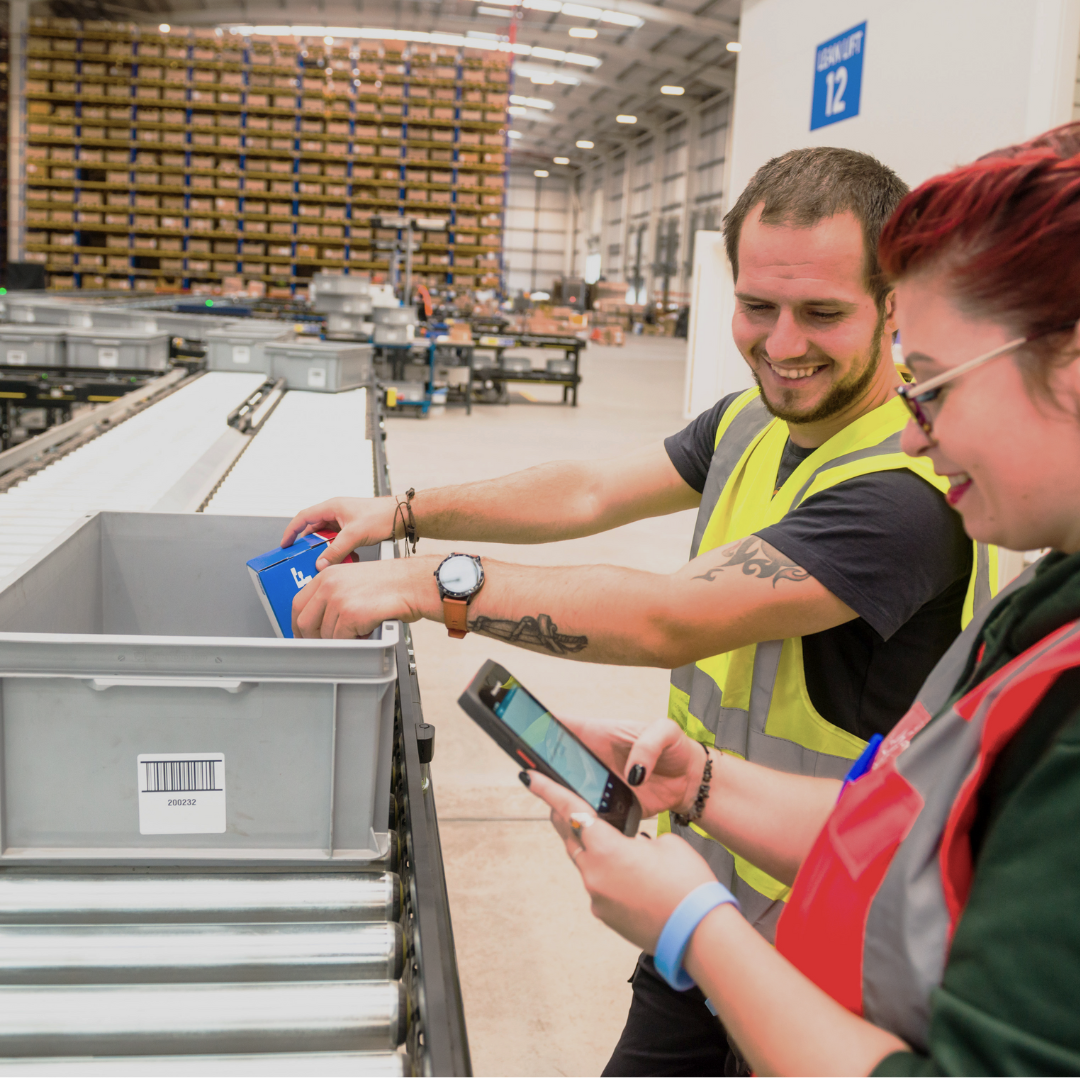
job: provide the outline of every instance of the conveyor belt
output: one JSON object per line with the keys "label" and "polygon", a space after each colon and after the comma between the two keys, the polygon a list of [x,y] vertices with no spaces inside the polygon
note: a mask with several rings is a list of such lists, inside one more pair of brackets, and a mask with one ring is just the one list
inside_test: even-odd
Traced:
{"label": "conveyor belt", "polygon": [[[417,727],[423,725],[410,643],[399,647],[399,692],[391,824],[401,835],[400,877],[385,863],[363,874],[321,873],[61,872],[14,869],[0,875],[0,1075],[341,1075],[464,1074],[470,1067],[430,779],[418,756]],[[289,391],[252,438],[225,426],[226,416],[263,382],[260,375],[211,372],[0,494],[0,581],[84,515],[100,509],[193,510],[205,499],[200,478],[229,471],[206,507],[212,513],[291,515],[298,508],[331,495],[385,495],[389,483],[375,398],[362,389],[335,395]]]}
{"label": "conveyor belt", "polygon": [[368,400],[365,388],[334,394],[288,391],[206,505],[206,512],[217,514],[272,515],[291,517],[302,508],[335,496],[372,497],[375,493],[373,441],[366,437]]}
{"label": "conveyor belt", "polygon": [[[225,422],[229,411],[263,382],[262,374],[207,373],[0,495],[0,581],[85,515],[104,509],[135,511],[153,509],[229,431]],[[242,449],[237,443],[232,454]]]}

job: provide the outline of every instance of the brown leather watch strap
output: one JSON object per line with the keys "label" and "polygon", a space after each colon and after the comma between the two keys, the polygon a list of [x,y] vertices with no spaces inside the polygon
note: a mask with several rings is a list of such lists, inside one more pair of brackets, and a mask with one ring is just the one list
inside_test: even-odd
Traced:
{"label": "brown leather watch strap", "polygon": [[444,612],[444,620],[450,637],[457,638],[464,638],[468,632],[467,621],[468,606],[466,600],[454,599],[445,596],[443,600]]}

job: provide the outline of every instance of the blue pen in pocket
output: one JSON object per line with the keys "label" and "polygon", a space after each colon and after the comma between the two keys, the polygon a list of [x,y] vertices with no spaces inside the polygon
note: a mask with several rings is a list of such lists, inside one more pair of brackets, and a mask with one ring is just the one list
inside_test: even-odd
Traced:
{"label": "blue pen in pocket", "polygon": [[858,779],[870,770],[883,740],[883,735],[875,734],[871,738],[861,754],[849,770],[845,778],[837,799],[839,799],[848,785]]}

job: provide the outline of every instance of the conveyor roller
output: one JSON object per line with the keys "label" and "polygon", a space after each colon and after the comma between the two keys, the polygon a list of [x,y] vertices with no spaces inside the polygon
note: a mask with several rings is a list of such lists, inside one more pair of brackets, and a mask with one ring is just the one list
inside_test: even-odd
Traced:
{"label": "conveyor roller", "polygon": [[0,1056],[65,1056],[83,1054],[174,1054],[393,1050],[405,1039],[407,1023],[406,995],[401,982],[325,982],[108,986],[32,986],[0,987]]}
{"label": "conveyor roller", "polygon": [[94,984],[183,982],[236,982],[280,980],[394,980],[401,976],[404,958],[402,929],[398,923],[332,923],[268,923],[24,926],[0,926],[0,984]]}
{"label": "conveyor roller", "polygon": [[9,873],[0,875],[0,924],[138,923],[319,922],[337,921],[358,922],[398,921],[401,911],[401,883],[395,873],[307,874],[25,874]]}

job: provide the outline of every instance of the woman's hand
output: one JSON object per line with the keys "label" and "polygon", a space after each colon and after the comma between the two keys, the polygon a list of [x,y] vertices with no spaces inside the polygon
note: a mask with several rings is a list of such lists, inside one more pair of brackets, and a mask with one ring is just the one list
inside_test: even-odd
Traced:
{"label": "woman's hand", "polygon": [[[552,807],[551,819],[580,873],[590,895],[594,915],[631,942],[651,954],[669,916],[689,892],[715,878],[706,861],[683,840],[668,833],[654,840],[641,836],[630,839],[599,818],[589,804],[567,788],[534,771],[527,772],[530,790]],[[591,823],[575,830],[570,815]]]}
{"label": "woman's hand", "polygon": [[672,720],[663,719],[647,724],[621,720],[584,720],[559,716],[559,720],[633,788],[642,806],[643,816],[649,817],[667,809],[685,813],[691,809],[701,783],[706,756],[700,744],[686,736]]}

